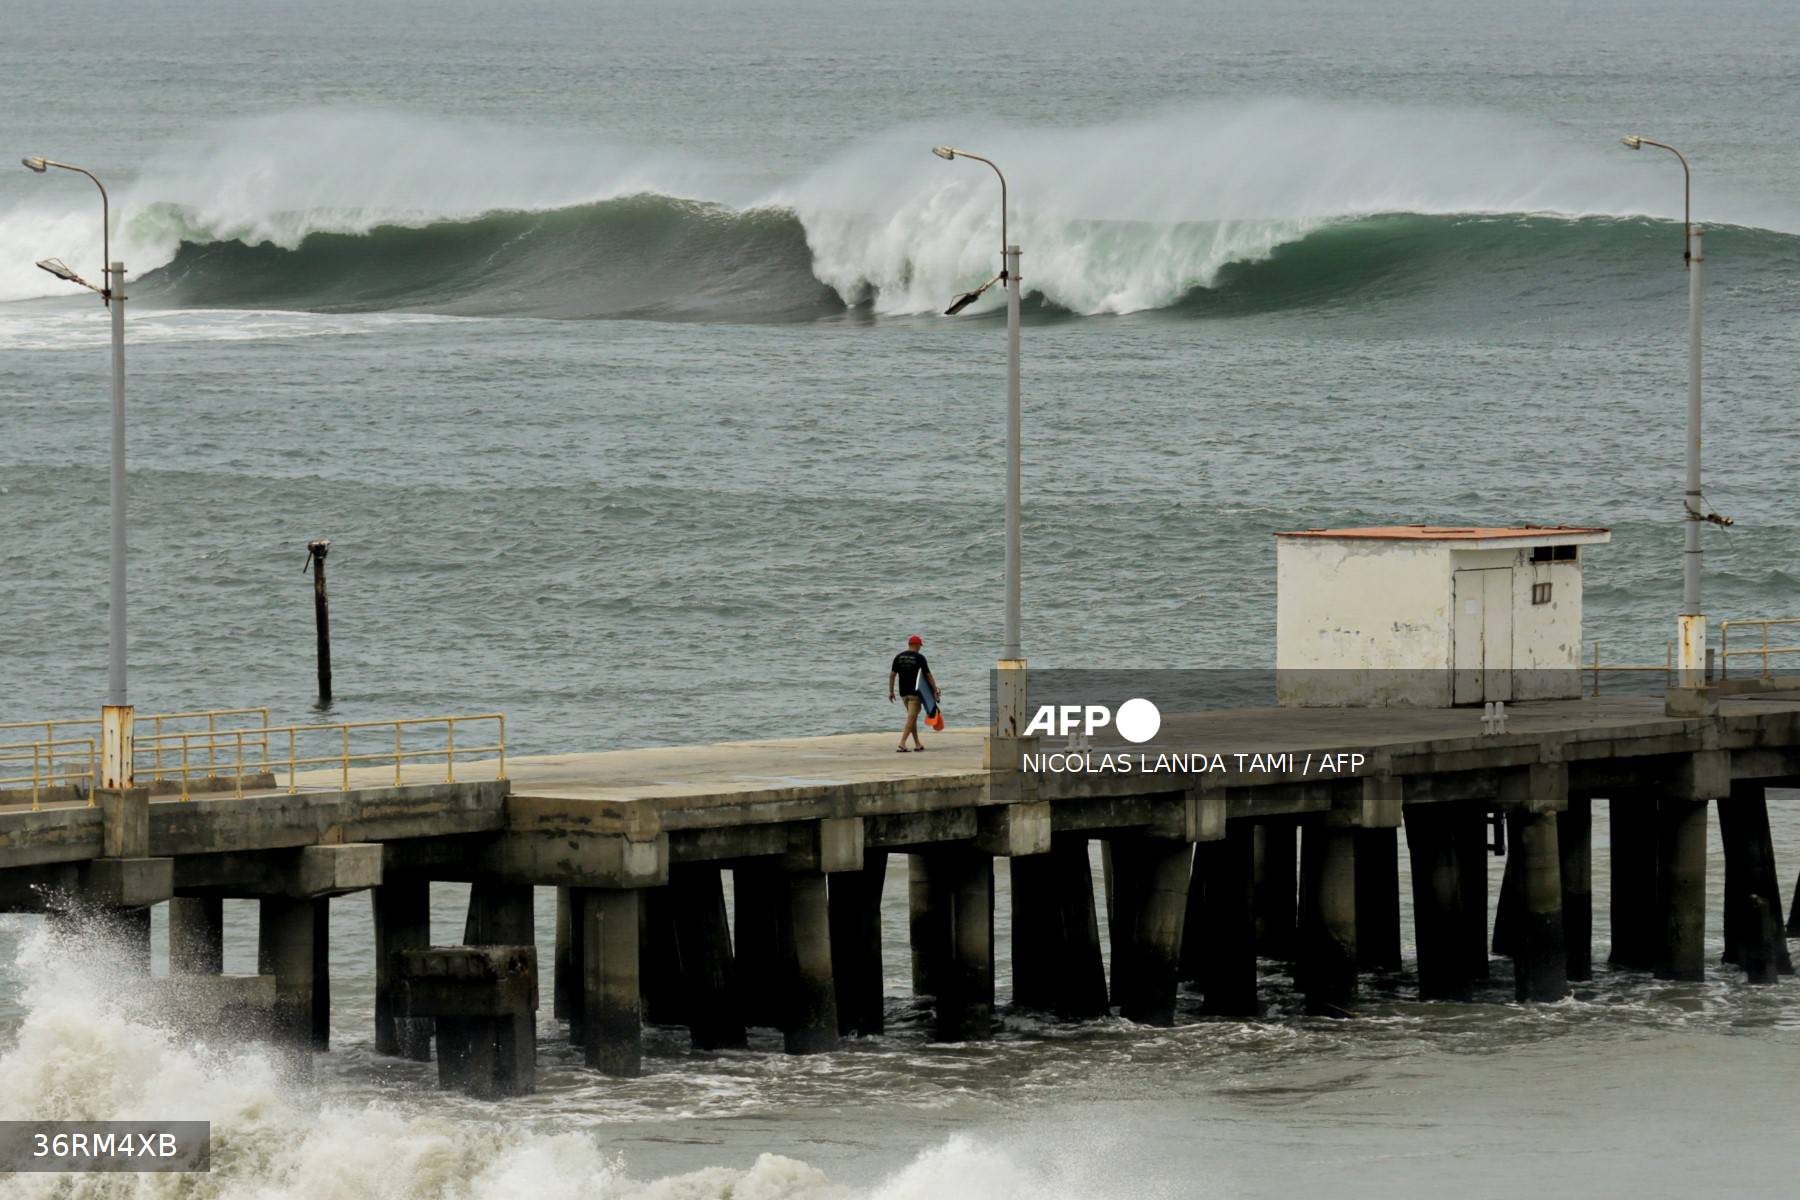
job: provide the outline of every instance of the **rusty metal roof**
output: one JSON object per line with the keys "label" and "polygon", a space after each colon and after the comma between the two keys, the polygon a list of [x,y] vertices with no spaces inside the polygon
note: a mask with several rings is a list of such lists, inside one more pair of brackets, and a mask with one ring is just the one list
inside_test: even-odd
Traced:
{"label": "rusty metal roof", "polygon": [[1584,535],[1610,535],[1611,529],[1602,527],[1553,526],[1481,527],[1457,526],[1417,525],[1278,531],[1275,536],[1284,537],[1438,541],[1486,540],[1493,539],[1527,539]]}

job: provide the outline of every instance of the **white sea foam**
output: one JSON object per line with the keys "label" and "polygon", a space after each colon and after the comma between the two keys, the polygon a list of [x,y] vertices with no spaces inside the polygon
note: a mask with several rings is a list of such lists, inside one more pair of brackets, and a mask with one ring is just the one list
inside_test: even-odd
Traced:
{"label": "white sea foam", "polygon": [[69,943],[18,917],[5,917],[22,946],[14,969],[22,985],[25,1014],[11,1042],[0,1050],[0,1120],[206,1120],[212,1125],[212,1170],[207,1174],[10,1175],[5,1194],[27,1200],[54,1196],[274,1200],[685,1200],[934,1200],[975,1196],[995,1200],[1094,1194],[1079,1186],[1072,1190],[970,1137],[955,1136],[871,1188],[857,1190],[835,1183],[816,1167],[779,1154],[762,1153],[746,1166],[714,1166],[653,1179],[636,1179],[619,1156],[604,1149],[604,1125],[558,1130],[539,1115],[531,1123],[511,1120],[500,1105],[491,1119],[433,1106],[429,1094],[404,1102],[368,1102],[287,1078],[273,1057],[256,1049],[188,1042],[128,1007],[132,988],[114,953]]}

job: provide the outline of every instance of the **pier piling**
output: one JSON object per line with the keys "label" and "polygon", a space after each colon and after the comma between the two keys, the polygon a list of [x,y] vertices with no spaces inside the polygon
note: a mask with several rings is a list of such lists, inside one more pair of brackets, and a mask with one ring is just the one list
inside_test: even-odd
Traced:
{"label": "pier piling", "polygon": [[[1183,930],[1184,947],[1198,947],[1199,975],[1205,1013],[1233,1017],[1253,1017],[1259,1014],[1254,887],[1256,829],[1251,821],[1228,822],[1225,839],[1195,844],[1193,873],[1189,888],[1189,914],[1199,913],[1200,923],[1189,922]],[[1192,902],[1197,888],[1201,899],[1197,911]]]}
{"label": "pier piling", "polygon": [[790,870],[781,874],[784,885],[778,933],[782,968],[782,1008],[780,1023],[788,1054],[803,1054],[835,1051],[839,1045],[826,875],[818,871]]}
{"label": "pier piling", "polygon": [[1521,1001],[1557,1001],[1568,995],[1567,967],[1561,885],[1562,857],[1559,850],[1557,813],[1550,812],[1521,812],[1516,846],[1519,862],[1516,916],[1515,995]]}
{"label": "pier piling", "polygon": [[1256,898],[1257,952],[1260,957],[1291,962],[1296,956],[1298,887],[1297,872],[1297,825],[1292,819],[1279,817],[1257,822]]}
{"label": "pier piling", "polygon": [[1589,981],[1592,977],[1592,875],[1591,852],[1592,835],[1591,800],[1588,796],[1570,796],[1566,810],[1556,814],[1558,848],[1560,856],[1564,946],[1567,980],[1571,982]]}
{"label": "pier piling", "polygon": [[1048,1012],[1067,1020],[1089,1020],[1108,1014],[1107,982],[1099,935],[1088,838],[1076,833],[1055,833],[1049,853],[1014,857],[1009,860],[1012,899],[1013,963],[1013,1004]]}
{"label": "pier piling", "polygon": [[1768,963],[1779,973],[1793,973],[1784,935],[1765,927],[1764,914],[1781,914],[1781,899],[1770,832],[1764,786],[1759,781],[1734,781],[1729,796],[1718,801],[1718,817],[1725,862],[1724,914],[1725,950],[1724,961],[1744,966],[1748,974],[1753,961],[1759,968]]}
{"label": "pier piling", "polygon": [[609,1075],[627,1077],[642,1073],[642,1033],[639,960],[639,893],[633,889],[573,888],[570,897],[581,938],[579,957],[583,984],[580,1023],[586,1064]]}
{"label": "pier piling", "polygon": [[429,1059],[433,1029],[429,1019],[397,1016],[394,991],[396,984],[395,955],[402,951],[427,949],[430,945],[429,881],[424,878],[410,875],[384,877],[384,882],[370,890],[375,949],[375,1052],[424,1062]]}
{"label": "pier piling", "polygon": [[878,1036],[885,1028],[884,975],[880,905],[885,882],[887,855],[885,850],[865,849],[862,870],[833,873],[827,880],[835,995],[840,1035]]}
{"label": "pier piling", "polygon": [[171,974],[218,975],[223,973],[223,900],[217,897],[192,897],[176,896],[168,901],[169,960]]}
{"label": "pier piling", "polygon": [[1661,802],[1657,797],[1640,795],[1631,798],[1615,796],[1609,800],[1609,865],[1611,877],[1609,904],[1612,943],[1608,961],[1615,967],[1648,970],[1655,966],[1662,937],[1662,874],[1658,828],[1658,812]]}
{"label": "pier piling", "polygon": [[712,863],[672,864],[665,890],[672,917],[670,923],[679,955],[678,985],[681,992],[682,1020],[688,1027],[694,1048],[705,1050],[740,1048],[746,1044],[746,1028],[742,1016],[720,869]]}
{"label": "pier piling", "polygon": [[1705,867],[1707,801],[1664,797],[1659,802],[1657,819],[1659,890],[1662,901],[1661,943],[1654,970],[1658,979],[1696,981],[1704,979]]}
{"label": "pier piling", "polygon": [[746,1026],[779,1029],[782,1020],[780,999],[782,972],[779,911],[783,904],[785,887],[780,868],[766,861],[738,862],[732,869],[733,893],[732,924],[735,970],[745,984],[740,990],[741,1012]]}
{"label": "pier piling", "polygon": [[[1404,815],[1411,871],[1420,996],[1424,1000],[1468,1000],[1471,995],[1471,958],[1467,922],[1463,909],[1466,892],[1461,876],[1463,862],[1458,815],[1450,805],[1419,804],[1405,808]],[[1480,952],[1485,962],[1485,927]]]}
{"label": "pier piling", "polygon": [[285,1049],[303,1053],[311,1049],[314,1033],[314,974],[316,959],[317,914],[314,899],[283,896],[264,896],[259,899],[258,973],[275,977],[276,993],[272,1024],[274,1037]]}
{"label": "pier piling", "polygon": [[1356,844],[1355,829],[1316,821],[1302,827],[1303,911],[1301,915],[1301,957],[1298,972],[1309,1015],[1346,1016],[1357,992],[1356,913]]}
{"label": "pier piling", "polygon": [[1398,830],[1394,828],[1357,828],[1355,832],[1356,943],[1359,968],[1370,971],[1398,971],[1402,964],[1398,861]]}
{"label": "pier piling", "polygon": [[397,951],[395,957],[397,1013],[406,1020],[427,1019],[434,1023],[438,1050],[440,1084],[484,1099],[526,1094],[535,1089],[535,1014],[538,1004],[536,948],[532,946],[483,945]]}
{"label": "pier piling", "polygon": [[1111,916],[1113,999],[1122,1017],[1142,1024],[1173,1025],[1194,844],[1182,840],[1132,833],[1115,836],[1109,843],[1107,861]]}

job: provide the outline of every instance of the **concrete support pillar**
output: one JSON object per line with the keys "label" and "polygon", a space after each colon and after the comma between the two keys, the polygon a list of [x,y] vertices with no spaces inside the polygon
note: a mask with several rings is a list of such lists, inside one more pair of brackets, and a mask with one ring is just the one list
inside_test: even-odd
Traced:
{"label": "concrete support pillar", "polygon": [[[1451,804],[1419,804],[1404,809],[1411,874],[1420,999],[1466,1001],[1472,996],[1471,977],[1472,954],[1468,936],[1469,925],[1463,907],[1467,892],[1461,879],[1467,823]],[[1479,952],[1485,962],[1485,927]]]}
{"label": "concrete support pillar", "polygon": [[1191,842],[1128,833],[1111,839],[1107,861],[1112,917],[1113,998],[1124,1018],[1143,1024],[1167,1026],[1173,1023],[1193,856]]}
{"label": "concrete support pillar", "polygon": [[385,882],[370,890],[374,929],[375,961],[375,1052],[420,1061],[429,1060],[433,1027],[430,1018],[400,1017],[395,1012],[396,952],[428,949],[431,942],[428,879],[410,876],[387,876]]}
{"label": "concrete support pillar", "polygon": [[951,935],[949,924],[949,907],[937,894],[945,886],[941,880],[934,883],[933,870],[939,854],[915,853],[908,855],[909,935],[913,989],[916,1003],[927,997],[936,997],[944,985]]}
{"label": "concrete support pillar", "polygon": [[259,900],[258,973],[275,976],[276,994],[273,1018],[273,1038],[280,1046],[303,1054],[313,1045],[315,953],[317,914],[314,899],[265,896]]}
{"label": "concrete support pillar", "polygon": [[1257,859],[1254,884],[1258,953],[1261,957],[1291,962],[1296,956],[1297,906],[1297,826],[1291,819],[1275,818],[1257,824]]}
{"label": "concrete support pillar", "polygon": [[329,1049],[331,1001],[329,953],[331,941],[330,934],[330,897],[321,895],[312,901],[314,925],[311,1017],[312,1021],[312,1049],[323,1052]]}
{"label": "concrete support pillar", "polygon": [[886,876],[887,851],[879,849],[865,849],[862,870],[833,873],[827,878],[833,972],[840,1035],[879,1036],[885,1029],[884,975],[880,905]]}
{"label": "concrete support pillar", "polygon": [[1573,983],[1592,979],[1592,883],[1591,844],[1592,840],[1591,799],[1586,796],[1569,796],[1567,810],[1557,814],[1557,841],[1560,855],[1564,938],[1567,979]]}
{"label": "concrete support pillar", "polygon": [[555,938],[553,965],[553,1018],[571,1023],[571,1040],[579,1044],[581,1040],[578,1029],[582,987],[579,960],[580,939],[577,935],[579,927],[575,915],[572,888],[560,885],[556,891]]}
{"label": "concrete support pillar", "polygon": [[1519,1001],[1556,1001],[1568,996],[1568,985],[1561,884],[1563,860],[1559,850],[1557,814],[1524,812],[1519,814],[1517,855],[1519,860],[1515,971],[1515,995]]}
{"label": "concrete support pillar", "polygon": [[686,990],[683,979],[683,953],[675,923],[675,908],[671,894],[674,870],[671,866],[671,885],[642,889],[640,893],[640,981],[643,1019],[646,1024],[666,1026],[685,1026],[689,1022]]}
{"label": "concrete support pillar", "polygon": [[733,910],[734,962],[738,978],[743,982],[740,992],[743,1020],[750,1027],[779,1028],[781,1023],[781,994],[782,962],[779,915],[785,903],[785,879],[778,865],[771,863],[749,863],[733,868]]}
{"label": "concrete support pillar", "polygon": [[188,897],[176,896],[168,902],[169,961],[171,974],[218,975],[223,973],[223,954],[222,899],[215,897]]}
{"label": "concrete support pillar", "polygon": [[1049,1012],[1067,1020],[1089,1020],[1108,1014],[1107,982],[1099,937],[1088,839],[1080,834],[1055,834],[1050,853],[1010,858],[1014,1005]]}
{"label": "concrete support pillar", "polygon": [[1781,902],[1768,819],[1764,785],[1757,781],[1733,781],[1730,796],[1718,802],[1718,815],[1725,862],[1724,961],[1742,966],[1751,982],[1775,982],[1777,975],[1794,971],[1779,921]]}
{"label": "concrete support pillar", "polygon": [[1521,833],[1520,813],[1515,810],[1504,813],[1506,853],[1492,936],[1493,954],[1516,958],[1519,948],[1523,861],[1519,845]]}
{"label": "concrete support pillar", "polygon": [[1654,974],[1660,979],[1698,981],[1704,977],[1705,869],[1707,801],[1664,798],[1659,803],[1657,827],[1662,908],[1661,937]]}
{"label": "concrete support pillar", "polygon": [[583,986],[581,1028],[586,1065],[613,1076],[632,1077],[642,1073],[642,1031],[639,965],[639,892],[630,889],[572,888],[571,899],[581,938],[580,957]]}
{"label": "concrete support pillar", "polygon": [[530,885],[478,880],[472,885],[462,944],[471,946],[494,945],[535,946],[534,890]]}
{"label": "concrete support pillar", "polygon": [[1200,953],[1199,976],[1205,1012],[1229,1017],[1254,1017],[1260,1013],[1257,991],[1257,958],[1255,936],[1255,889],[1254,885],[1256,826],[1248,820],[1227,822],[1224,840],[1196,843],[1189,893],[1189,913],[1195,912],[1192,903],[1196,888],[1200,888],[1199,924],[1188,923],[1183,931],[1183,947],[1197,947]]}
{"label": "concrete support pillar", "polygon": [[1608,962],[1617,968],[1650,969],[1655,965],[1661,940],[1662,915],[1660,850],[1658,833],[1660,801],[1653,797],[1615,798],[1609,800],[1609,850],[1611,882],[1609,906],[1612,941]]}
{"label": "concrete support pillar", "polygon": [[1304,825],[1302,859],[1306,907],[1301,916],[1301,956],[1299,974],[1308,1013],[1315,1015],[1346,1015],[1356,995],[1356,842],[1354,829],[1319,823]]}
{"label": "concrete support pillar", "polygon": [[1457,806],[1452,816],[1452,838],[1457,865],[1463,931],[1460,937],[1468,978],[1475,984],[1489,979],[1489,898],[1490,829],[1488,812],[1483,807]]}
{"label": "concrete support pillar", "polygon": [[667,904],[672,910],[670,925],[677,947],[684,1022],[688,1026],[694,1048],[708,1050],[746,1046],[746,1031],[740,1003],[720,869],[711,863],[672,864],[665,893]]}
{"label": "concrete support pillar", "polygon": [[1398,971],[1402,966],[1398,860],[1398,830],[1394,828],[1360,828],[1355,831],[1355,875],[1358,967],[1365,970]]}
{"label": "concrete support pillar", "polygon": [[398,1017],[431,1020],[436,1026],[440,1084],[484,1099],[530,1093],[535,1087],[535,1013],[538,1006],[537,959],[535,947],[494,945],[477,947],[458,946],[399,951],[394,956]]}
{"label": "concrete support pillar", "polygon": [[839,1045],[832,961],[827,881],[824,874],[811,871],[787,871],[783,873],[784,899],[780,913],[779,939],[782,964],[782,1009],[780,1023],[788,1054],[805,1054],[834,1051]]}

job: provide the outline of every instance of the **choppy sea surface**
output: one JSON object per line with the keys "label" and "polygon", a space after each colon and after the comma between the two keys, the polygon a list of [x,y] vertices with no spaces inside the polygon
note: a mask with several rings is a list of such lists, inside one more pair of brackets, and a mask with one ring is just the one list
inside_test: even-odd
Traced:
{"label": "choppy sea surface", "polygon": [[[951,320],[938,310],[997,269],[998,190],[985,166],[930,155],[943,142],[992,156],[1007,170],[1026,283],[1024,644],[1034,667],[1267,667],[1274,656],[1274,530],[1347,523],[1565,521],[1614,529],[1587,561],[1586,631],[1608,661],[1660,661],[1678,603],[1686,294],[1679,163],[1617,142],[1637,132],[1684,148],[1707,241],[1707,503],[1736,524],[1706,531],[1707,609],[1715,618],[1800,615],[1791,397],[1800,367],[1800,16],[1775,2],[1467,6],[1435,0],[1257,4],[656,3],[170,3],[126,12],[88,0],[11,0],[0,48],[0,149],[89,165],[110,187],[114,254],[130,267],[131,688],[140,712],[267,703],[279,723],[314,718],[306,540],[330,537],[338,720],[503,709],[515,751],[590,749],[882,727],[886,660],[917,631],[951,695],[977,696],[1000,637],[1004,319],[993,300]],[[1482,1004],[1419,1005],[1409,976],[1373,983],[1361,1018],[1310,1023],[1272,974],[1268,1021],[1051,1029],[1014,1015],[993,1045],[933,1047],[906,1003],[902,870],[889,885],[891,1035],[815,1059],[690,1053],[679,1031],[654,1033],[647,1076],[624,1084],[587,1075],[545,1022],[544,1086],[532,1100],[485,1106],[436,1093],[428,1070],[369,1053],[369,936],[360,899],[334,906],[335,1046],[307,1085],[256,1059],[180,1044],[113,1010],[111,976],[52,947],[28,917],[0,924],[0,1110],[209,1115],[233,1149],[207,1181],[105,1179],[94,1195],[817,1197],[1643,1194],[1789,1190],[1799,986],[1667,985],[1609,971],[1561,1006],[1514,1008],[1503,968]],[[0,721],[91,712],[105,687],[108,323],[102,306],[32,267],[52,255],[91,275],[99,264],[98,195],[81,177],[7,169],[0,189]],[[1784,876],[1800,848],[1792,794],[1770,806]],[[249,969],[255,919],[234,905],[227,954]],[[6,1194],[66,1195],[53,1177],[11,1178]],[[455,937],[458,890],[440,890],[441,935]]]}

